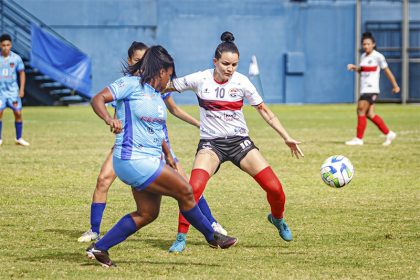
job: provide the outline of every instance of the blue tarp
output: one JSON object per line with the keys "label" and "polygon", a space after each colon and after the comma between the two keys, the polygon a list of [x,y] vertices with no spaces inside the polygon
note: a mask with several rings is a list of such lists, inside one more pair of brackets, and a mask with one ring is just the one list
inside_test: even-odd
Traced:
{"label": "blue tarp", "polygon": [[91,61],[89,57],[76,48],[67,43],[57,38],[35,25],[31,25],[31,34],[32,44],[30,60],[31,66],[39,70],[46,75],[70,88],[78,91],[84,96],[88,98],[92,98],[91,89]]}

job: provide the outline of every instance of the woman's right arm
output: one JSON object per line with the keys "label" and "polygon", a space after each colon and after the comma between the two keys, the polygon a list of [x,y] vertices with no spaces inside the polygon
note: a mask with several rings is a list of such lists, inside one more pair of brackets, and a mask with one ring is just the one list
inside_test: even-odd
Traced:
{"label": "woman's right arm", "polygon": [[348,64],[347,66],[347,70],[350,71],[355,71],[360,73],[361,71],[361,67],[359,67],[353,64]]}
{"label": "woman's right arm", "polygon": [[104,120],[106,124],[110,126],[111,132],[115,133],[116,134],[120,133],[122,130],[122,125],[121,121],[112,117],[109,113],[105,105],[106,103],[111,102],[115,99],[114,98],[108,87],[97,93],[92,99],[91,104],[91,105],[94,111],[100,118]]}

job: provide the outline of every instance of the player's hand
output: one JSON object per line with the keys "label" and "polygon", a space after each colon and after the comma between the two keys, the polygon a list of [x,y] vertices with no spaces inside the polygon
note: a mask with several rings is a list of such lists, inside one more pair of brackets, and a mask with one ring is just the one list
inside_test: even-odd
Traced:
{"label": "player's hand", "polygon": [[400,87],[399,86],[395,86],[394,88],[393,86],[392,93],[394,94],[398,94],[400,91]]}
{"label": "player's hand", "polygon": [[115,134],[119,134],[122,130],[122,122],[120,120],[116,119],[112,119],[107,122],[107,123],[110,127],[110,131]]}
{"label": "player's hand", "polygon": [[165,160],[167,165],[168,165],[176,171],[178,172],[176,164],[174,159],[171,154],[169,155],[165,155]]}
{"label": "player's hand", "polygon": [[304,155],[299,146],[298,145],[298,144],[302,143],[291,138],[287,138],[289,139],[285,139],[286,146],[287,144],[291,150],[292,157],[295,157],[299,159],[300,157],[304,157]]}
{"label": "player's hand", "polygon": [[348,64],[347,66],[347,70],[350,71],[355,71],[357,69],[356,65],[352,64]]}
{"label": "player's hand", "polygon": [[24,97],[24,90],[20,90],[19,93],[19,97],[22,98]]}

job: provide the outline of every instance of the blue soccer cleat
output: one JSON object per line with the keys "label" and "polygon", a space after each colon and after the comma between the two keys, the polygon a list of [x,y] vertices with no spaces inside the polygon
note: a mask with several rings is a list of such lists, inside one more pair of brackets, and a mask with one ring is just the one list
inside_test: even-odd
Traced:
{"label": "blue soccer cleat", "polygon": [[183,252],[183,251],[186,247],[186,240],[187,234],[182,233],[178,233],[175,241],[169,249],[169,253],[174,253],[179,254]]}
{"label": "blue soccer cleat", "polygon": [[268,217],[267,216],[269,222],[271,223],[278,229],[280,237],[284,240],[290,242],[288,241],[292,241],[292,234],[288,226],[284,220],[284,218],[280,219],[278,219],[272,216],[272,214],[269,214]]}

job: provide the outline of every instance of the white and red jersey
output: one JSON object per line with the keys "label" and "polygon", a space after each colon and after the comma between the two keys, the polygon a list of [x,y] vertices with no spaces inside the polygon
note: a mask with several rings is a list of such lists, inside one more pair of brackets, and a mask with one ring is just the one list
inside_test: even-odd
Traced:
{"label": "white and red jersey", "polygon": [[384,56],[374,49],[368,56],[365,52],[361,55],[360,68],[361,66],[360,91],[361,94],[368,93],[375,93],[380,94],[379,84],[380,74],[380,70],[388,67],[387,63]]}
{"label": "white and red jersey", "polygon": [[190,90],[195,92],[199,102],[200,118],[200,139],[209,139],[238,136],[248,136],[248,130],[242,110],[244,99],[245,97],[251,105],[258,105],[264,102],[254,86],[247,77],[237,72],[236,71],[227,82],[221,84],[215,81],[213,77],[214,68],[198,72],[179,78],[173,80],[174,87],[180,92]]}

